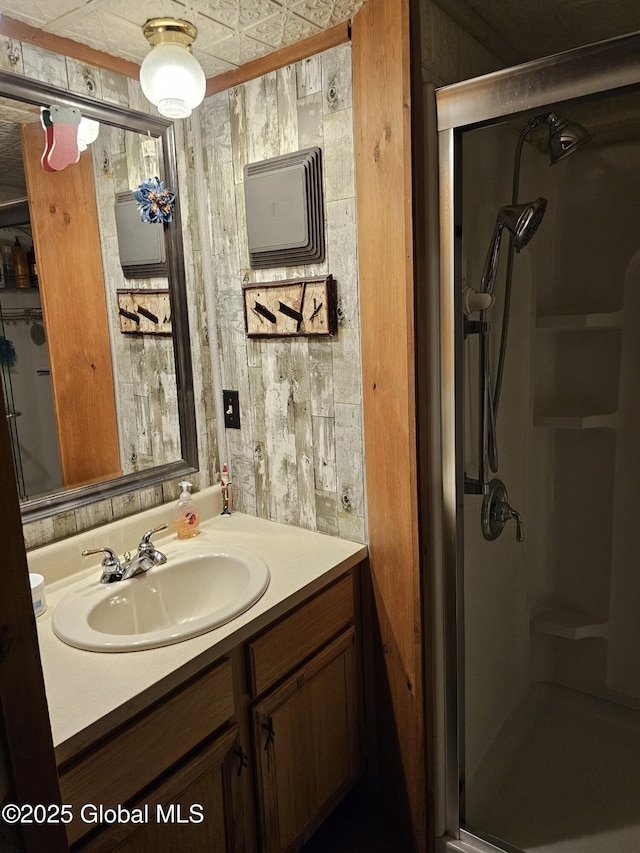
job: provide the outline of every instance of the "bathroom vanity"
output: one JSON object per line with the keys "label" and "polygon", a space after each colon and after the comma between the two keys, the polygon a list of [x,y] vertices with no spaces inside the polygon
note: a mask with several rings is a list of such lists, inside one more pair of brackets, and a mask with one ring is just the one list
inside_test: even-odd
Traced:
{"label": "bathroom vanity", "polygon": [[[51,582],[47,589],[49,609],[37,622],[63,804],[70,804],[74,820],[66,828],[73,850],[136,851],[182,848],[197,851],[286,851],[298,849],[355,782],[359,771],[359,716],[358,567],[368,553],[362,545],[238,514],[222,520],[211,511],[192,547],[201,550],[219,541],[258,553],[268,565],[272,577],[262,597],[247,611],[208,633],[158,648],[118,653],[84,651],[61,642],[52,631],[51,614],[71,585],[100,575],[99,565]],[[88,544],[124,550],[123,542],[164,521],[171,508],[161,507],[121,522],[30,553],[30,570],[43,570],[49,560],[51,578],[59,575],[63,552],[71,563]],[[171,560],[175,536],[158,537],[156,544]],[[213,488],[197,496],[215,510],[219,497]]]}

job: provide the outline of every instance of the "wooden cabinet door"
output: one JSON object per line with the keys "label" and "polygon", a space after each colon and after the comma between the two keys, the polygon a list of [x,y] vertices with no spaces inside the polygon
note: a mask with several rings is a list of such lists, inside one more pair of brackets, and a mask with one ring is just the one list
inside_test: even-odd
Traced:
{"label": "wooden cabinet door", "polygon": [[299,849],[358,777],[358,750],[356,716],[356,687],[354,633],[352,628],[340,636],[290,678],[256,705],[253,711],[254,739],[260,799],[261,842],[264,853],[280,853]]}
{"label": "wooden cabinet door", "polygon": [[97,836],[78,843],[72,850],[90,853],[176,853],[236,853],[244,849],[242,838],[243,828],[237,817],[234,805],[234,791],[239,781],[240,760],[238,756],[237,726],[233,726],[215,739],[175,771],[167,779],[127,806],[131,813],[135,809],[143,810],[137,817],[145,823],[125,823],[105,829]]}

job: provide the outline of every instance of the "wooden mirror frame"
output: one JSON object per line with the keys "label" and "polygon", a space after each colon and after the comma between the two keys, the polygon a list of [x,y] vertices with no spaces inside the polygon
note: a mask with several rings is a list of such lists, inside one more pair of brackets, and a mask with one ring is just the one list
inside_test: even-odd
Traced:
{"label": "wooden mirror frame", "polygon": [[[191,355],[189,340],[188,313],[179,193],[177,193],[173,222],[165,230],[168,271],[168,282],[172,309],[173,339],[182,459],[106,481],[59,492],[22,503],[21,508],[23,523],[31,522],[135,490],[151,486],[198,470],[197,438]],[[0,70],[0,96],[39,106],[54,103],[79,109],[82,115],[108,125],[149,135],[158,140],[163,174],[160,176],[168,187],[178,188],[177,161],[174,128],[171,122],[115,104],[109,104],[35,81],[14,73]]]}

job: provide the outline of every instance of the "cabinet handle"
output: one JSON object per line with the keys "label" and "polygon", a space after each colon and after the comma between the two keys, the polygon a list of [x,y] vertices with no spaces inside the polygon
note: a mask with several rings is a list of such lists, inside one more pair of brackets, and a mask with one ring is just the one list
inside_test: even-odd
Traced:
{"label": "cabinet handle", "polygon": [[262,728],[266,733],[266,737],[264,747],[265,752],[273,741],[274,741],[275,735],[272,724],[272,719],[273,718],[269,717],[266,723],[262,723]]}
{"label": "cabinet handle", "polygon": [[237,773],[237,777],[241,776],[242,772],[248,765],[248,755],[244,753],[244,750],[240,744],[232,753],[237,756],[239,760],[239,763]]}

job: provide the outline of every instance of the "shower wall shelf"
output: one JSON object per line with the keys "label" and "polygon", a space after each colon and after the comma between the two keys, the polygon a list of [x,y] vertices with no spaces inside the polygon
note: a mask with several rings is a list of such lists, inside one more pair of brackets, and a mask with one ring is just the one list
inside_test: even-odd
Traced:
{"label": "shower wall shelf", "polygon": [[589,328],[618,327],[622,325],[623,311],[615,311],[617,312],[561,314],[542,315],[537,317],[537,328],[541,330],[556,330],[576,328]]}
{"label": "shower wall shelf", "polygon": [[558,429],[577,429],[575,430],[605,428],[616,429],[616,412],[606,413],[567,408],[563,408],[554,411],[534,414],[534,426]]}
{"label": "shower wall shelf", "polygon": [[531,628],[536,632],[572,640],[578,640],[586,638],[608,638],[608,622],[602,622],[596,617],[581,612],[568,609],[548,607],[534,609],[530,620]]}

